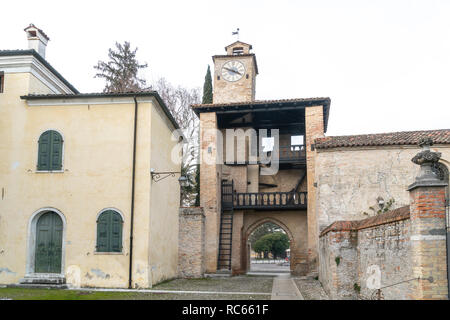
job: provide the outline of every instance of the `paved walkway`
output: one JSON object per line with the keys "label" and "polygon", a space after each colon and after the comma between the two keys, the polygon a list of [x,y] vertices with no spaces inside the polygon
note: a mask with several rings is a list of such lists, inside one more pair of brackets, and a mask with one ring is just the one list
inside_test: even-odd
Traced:
{"label": "paved walkway", "polygon": [[290,267],[289,265],[269,264],[260,264],[252,263],[249,272],[255,273],[253,272],[277,273],[290,273]]}
{"label": "paved walkway", "polygon": [[320,282],[312,277],[295,277],[294,280],[297,286],[305,300],[328,300],[329,298],[325,292]]}
{"label": "paved walkway", "polygon": [[303,296],[298,289],[292,277],[288,274],[281,274],[273,279],[273,286],[272,291],[271,300],[304,300]]}

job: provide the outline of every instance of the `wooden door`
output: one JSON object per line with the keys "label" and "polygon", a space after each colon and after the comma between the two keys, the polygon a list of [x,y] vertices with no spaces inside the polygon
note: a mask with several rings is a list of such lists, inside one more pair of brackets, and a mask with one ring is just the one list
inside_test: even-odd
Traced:
{"label": "wooden door", "polygon": [[53,212],[47,212],[40,217],[37,223],[36,230],[36,239],[35,262],[35,273],[61,273],[62,242],[63,223],[59,215]]}

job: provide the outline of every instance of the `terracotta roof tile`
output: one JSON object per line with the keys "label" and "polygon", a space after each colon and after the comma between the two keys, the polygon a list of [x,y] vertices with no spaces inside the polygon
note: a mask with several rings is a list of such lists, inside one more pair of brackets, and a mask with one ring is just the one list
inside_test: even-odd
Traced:
{"label": "terracotta roof tile", "polygon": [[333,136],[315,139],[315,147],[318,149],[322,149],[342,147],[375,146],[392,145],[416,145],[420,139],[426,137],[430,137],[435,144],[450,144],[450,129],[443,129],[441,130],[411,131],[386,133],[361,135],[339,136]]}
{"label": "terracotta roof tile", "polygon": [[205,104],[197,104],[191,106],[195,109],[201,108],[216,107],[241,106],[254,105],[275,104],[280,103],[285,103],[300,102],[298,103],[307,102],[325,102],[330,103],[330,98],[326,97],[316,97],[312,98],[302,98],[288,99],[266,100],[262,100],[248,101],[228,103]]}

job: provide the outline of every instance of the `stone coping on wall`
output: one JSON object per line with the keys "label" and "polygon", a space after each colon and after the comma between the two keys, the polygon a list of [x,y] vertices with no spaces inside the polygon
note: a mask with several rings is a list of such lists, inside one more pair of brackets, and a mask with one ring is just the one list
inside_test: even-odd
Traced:
{"label": "stone coping on wall", "polygon": [[378,215],[361,220],[349,221],[336,221],[327,227],[320,233],[320,238],[330,232],[357,231],[359,230],[399,221],[409,219],[410,217],[410,206],[408,205]]}

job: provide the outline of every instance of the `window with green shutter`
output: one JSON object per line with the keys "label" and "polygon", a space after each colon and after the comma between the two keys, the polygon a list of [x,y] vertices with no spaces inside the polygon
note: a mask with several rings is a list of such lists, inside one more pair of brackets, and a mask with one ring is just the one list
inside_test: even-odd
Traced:
{"label": "window with green shutter", "polygon": [[61,134],[53,130],[49,130],[41,134],[38,144],[38,159],[37,170],[42,171],[57,171],[62,170],[62,158],[63,140]]}
{"label": "window with green shutter", "polygon": [[106,210],[99,215],[97,222],[97,241],[96,252],[122,252],[122,229],[123,221],[121,215],[117,212],[113,210]]}

